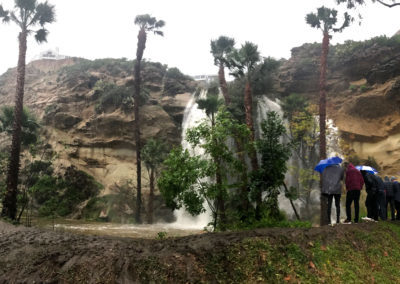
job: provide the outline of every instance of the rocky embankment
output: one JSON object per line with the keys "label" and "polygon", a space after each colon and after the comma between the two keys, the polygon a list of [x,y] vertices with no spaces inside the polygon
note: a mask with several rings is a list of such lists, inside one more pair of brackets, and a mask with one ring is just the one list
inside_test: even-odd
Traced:
{"label": "rocky embankment", "polygon": [[398,261],[400,254],[400,228],[398,223],[363,223],[352,225],[325,226],[320,228],[300,229],[279,228],[271,229],[261,229],[243,232],[211,233],[159,240],[133,239],[78,235],[13,226],[0,221],[0,283],[285,283],[346,283],[351,282],[376,283],[398,283],[400,279],[400,267]]}
{"label": "rocky embankment", "polygon": [[[381,167],[384,174],[393,175],[400,175],[400,52],[400,35],[392,38],[379,37],[365,42],[349,42],[331,47],[328,62],[327,98],[328,118],[332,119],[340,131],[345,143],[358,156],[365,159],[371,156],[375,158]],[[318,96],[320,44],[304,44],[303,46],[292,49],[292,57],[281,67],[279,77],[279,90],[284,96],[293,93],[303,94],[318,103]]]}
{"label": "rocky embankment", "polygon": [[[41,123],[41,140],[50,145],[56,155],[53,160],[53,165],[57,172],[63,173],[65,169],[72,165],[92,175],[104,188],[101,195],[111,194],[116,187],[136,179],[136,161],[132,104],[124,94],[132,89],[132,78],[133,62],[124,60],[104,59],[92,61],[75,58],[70,58],[63,60],[43,60],[35,61],[27,65],[24,104],[35,113]],[[170,146],[179,145],[181,138],[181,125],[185,107],[191,96],[190,92],[196,85],[187,77],[179,79],[166,77],[167,67],[158,63],[145,62],[143,73],[147,98],[141,107],[141,136],[144,143],[150,138],[160,139]],[[0,105],[13,105],[14,101],[16,79],[16,68],[9,70],[0,77]],[[148,188],[148,173],[143,166],[143,188],[145,195]],[[99,91],[98,85],[119,90],[107,94],[106,89]]]}

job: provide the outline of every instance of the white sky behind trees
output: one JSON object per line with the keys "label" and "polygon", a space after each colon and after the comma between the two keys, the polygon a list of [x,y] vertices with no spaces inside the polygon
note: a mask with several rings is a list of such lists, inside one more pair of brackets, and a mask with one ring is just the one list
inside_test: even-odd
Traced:
{"label": "white sky behind trees", "polygon": [[[183,72],[190,75],[203,74],[217,74],[217,69],[213,64],[213,59],[210,53],[210,40],[223,35],[235,38],[238,47],[247,40],[258,45],[262,56],[271,56],[277,58],[290,58],[290,49],[306,42],[322,42],[322,33],[306,24],[305,17],[307,13],[314,12],[322,5],[340,10],[345,8],[336,6],[333,0],[170,0],[49,0],[49,3],[56,6],[56,22],[47,26],[50,32],[47,43],[39,45],[34,41],[33,36],[29,36],[27,58],[28,62],[42,51],[59,47],[60,54],[90,59],[103,58],[122,58],[135,59],[138,27],[134,25],[135,15],[147,13],[166,22],[163,37],[149,34],[144,58],[166,64],[170,67],[177,67]],[[358,10],[364,18],[360,27],[357,22],[339,34],[334,34],[332,43],[342,42],[346,40],[362,40],[381,35],[391,36],[400,29],[400,7],[388,8],[376,3],[371,3]],[[14,23],[4,24],[0,23],[1,42],[0,63],[0,74],[17,65],[18,49],[17,35],[19,31]],[[15,0],[0,0],[5,9],[12,9]]]}

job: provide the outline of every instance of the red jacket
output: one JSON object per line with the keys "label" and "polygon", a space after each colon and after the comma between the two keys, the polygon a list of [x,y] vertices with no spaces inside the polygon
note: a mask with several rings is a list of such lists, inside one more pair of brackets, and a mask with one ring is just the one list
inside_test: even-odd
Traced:
{"label": "red jacket", "polygon": [[346,173],[346,180],[345,178],[346,189],[347,191],[354,190],[361,190],[364,184],[364,180],[360,171],[358,170],[350,163],[347,168]]}

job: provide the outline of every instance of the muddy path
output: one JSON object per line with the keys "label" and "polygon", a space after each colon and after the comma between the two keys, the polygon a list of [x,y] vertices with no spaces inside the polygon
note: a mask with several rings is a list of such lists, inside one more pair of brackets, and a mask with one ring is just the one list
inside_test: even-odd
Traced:
{"label": "muddy path", "polygon": [[209,257],[216,254],[224,254],[229,247],[241,243],[245,240],[257,238],[268,239],[269,243],[274,244],[293,242],[301,246],[306,246],[312,241],[319,239],[325,244],[337,239],[346,239],[361,231],[366,232],[374,229],[378,224],[366,223],[354,225],[339,225],[335,227],[328,227],[305,229],[289,229],[283,228],[263,229],[241,232],[215,233],[208,233],[183,237],[169,238],[162,240],[124,238],[101,236],[90,236],[77,234],[56,232],[36,228],[16,227],[0,221],[0,283],[43,283],[146,283],[152,281],[174,283],[212,282],[212,275],[206,270]]}

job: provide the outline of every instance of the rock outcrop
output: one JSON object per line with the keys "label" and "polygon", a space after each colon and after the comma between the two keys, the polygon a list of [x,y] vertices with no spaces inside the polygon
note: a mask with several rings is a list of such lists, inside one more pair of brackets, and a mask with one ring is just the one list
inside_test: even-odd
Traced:
{"label": "rock outcrop", "polygon": [[[130,86],[133,78],[129,75],[134,63],[128,61],[107,59],[92,61],[74,58],[62,60],[39,60],[28,64],[26,69],[25,104],[41,120],[43,137],[57,154],[54,164],[57,171],[61,172],[72,165],[90,174],[105,187],[102,195],[110,194],[114,185],[123,183],[128,180],[136,180],[136,164],[134,134],[134,118],[131,110],[132,102],[128,101],[115,106],[99,97],[95,90],[96,82],[100,81],[119,86]],[[162,91],[163,87],[162,81],[167,67],[160,64],[146,62],[145,66],[144,75],[151,91],[147,100],[141,108],[141,134],[144,142],[150,138],[158,138],[171,146],[179,144],[181,139],[181,125],[185,107],[191,96],[190,92],[171,96],[164,96]],[[16,69],[10,69],[0,77],[0,105],[13,105],[15,88]],[[142,167],[144,195],[148,187],[148,178],[146,168]],[[194,87],[194,82],[187,81],[187,91]],[[113,103],[117,94],[112,96],[109,100]],[[103,108],[99,110],[98,105],[103,103]]]}
{"label": "rock outcrop", "polygon": [[[400,175],[400,106],[400,35],[392,38],[380,37],[364,42],[349,42],[331,47],[328,62],[327,98],[328,118],[332,118],[340,131],[343,139],[360,158],[374,157],[381,167],[383,174]],[[284,63],[280,70],[279,79],[279,91],[284,96],[293,93],[301,94],[318,103],[320,44],[304,44],[303,46],[292,49],[292,57]]]}

